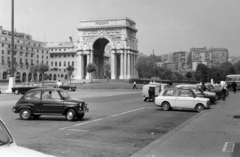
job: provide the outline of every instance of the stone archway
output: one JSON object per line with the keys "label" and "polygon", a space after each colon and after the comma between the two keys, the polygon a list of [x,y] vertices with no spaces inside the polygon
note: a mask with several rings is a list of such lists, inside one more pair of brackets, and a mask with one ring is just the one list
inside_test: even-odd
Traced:
{"label": "stone archway", "polygon": [[29,83],[32,79],[32,73],[29,73],[28,76],[28,81]]}
{"label": "stone archway", "polygon": [[[138,53],[137,40],[136,36],[137,30],[134,25],[136,25],[134,21],[126,17],[122,18],[112,18],[104,19],[84,20],[80,21],[78,29],[79,33],[79,40],[77,56],[77,74],[76,79],[89,79],[90,77],[88,73],[87,74],[85,68],[88,63],[94,63],[98,66],[98,71],[92,74],[92,78],[104,78],[104,73],[103,66],[107,59],[111,66],[111,79],[123,79],[138,78],[138,74],[135,66],[137,62]],[[109,53],[107,57],[106,50],[107,44],[109,49]]]}

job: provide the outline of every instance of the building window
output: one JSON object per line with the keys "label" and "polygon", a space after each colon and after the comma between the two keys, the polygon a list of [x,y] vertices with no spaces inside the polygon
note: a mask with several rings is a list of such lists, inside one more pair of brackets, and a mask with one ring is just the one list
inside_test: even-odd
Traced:
{"label": "building window", "polygon": [[11,48],[10,44],[9,43],[8,48]]}
{"label": "building window", "polygon": [[2,47],[4,47],[4,44],[2,44]]}
{"label": "building window", "polygon": [[33,65],[33,60],[31,60],[31,65]]}
{"label": "building window", "polygon": [[59,62],[59,66],[61,66],[61,62]]}
{"label": "building window", "polygon": [[55,62],[55,66],[57,66],[57,62]]}
{"label": "building window", "polygon": [[28,60],[26,58],[25,63],[28,64]]}
{"label": "building window", "polygon": [[48,65],[48,61],[46,61],[47,66]]}
{"label": "building window", "polygon": [[66,55],[64,55],[64,58],[66,58]]}
{"label": "building window", "polygon": [[72,61],[72,66],[74,66],[74,61]]}
{"label": "building window", "polygon": [[66,62],[64,60],[64,66],[66,66]]}
{"label": "building window", "polygon": [[68,61],[68,67],[70,65],[70,61]]}
{"label": "building window", "polygon": [[4,50],[2,50],[2,54],[4,54]]}
{"label": "building window", "polygon": [[38,58],[39,58],[38,54],[37,57]]}
{"label": "building window", "polygon": [[37,64],[39,64],[39,60],[37,60]]}
{"label": "building window", "polygon": [[53,66],[53,62],[51,62],[51,66]]}
{"label": "building window", "polygon": [[45,56],[42,56],[42,60],[44,57]]}
{"label": "building window", "polygon": [[4,56],[2,56],[2,64],[4,61]]}
{"label": "building window", "polygon": [[26,53],[26,57],[28,57],[28,53]]}
{"label": "building window", "polygon": [[43,60],[42,63],[43,65]]}
{"label": "building window", "polygon": [[48,59],[48,56],[46,56],[46,59]]}
{"label": "building window", "polygon": [[74,55],[71,56],[74,57]]}

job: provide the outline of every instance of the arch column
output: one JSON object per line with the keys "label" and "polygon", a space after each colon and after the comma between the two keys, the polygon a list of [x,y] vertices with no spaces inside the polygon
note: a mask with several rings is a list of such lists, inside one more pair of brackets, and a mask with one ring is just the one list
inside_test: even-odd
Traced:
{"label": "arch column", "polygon": [[[87,57],[87,66],[90,62],[90,52],[88,52]],[[87,71],[86,79],[90,79],[90,75]]]}
{"label": "arch column", "polygon": [[116,55],[115,50],[111,50],[111,79],[116,79]]}
{"label": "arch column", "polygon": [[128,61],[127,67],[128,71],[127,69],[127,79],[130,79],[131,77],[131,59],[130,55],[131,57],[130,50],[127,50],[127,63]]}
{"label": "arch column", "polygon": [[135,69],[136,63],[136,56],[134,51],[133,58],[133,78],[136,78],[136,67]]}
{"label": "arch column", "polygon": [[124,54],[122,50],[120,52],[120,79],[124,79]]}
{"label": "arch column", "polygon": [[127,57],[127,50],[125,49],[123,50],[124,56],[124,79],[127,79],[127,64],[128,66]]}

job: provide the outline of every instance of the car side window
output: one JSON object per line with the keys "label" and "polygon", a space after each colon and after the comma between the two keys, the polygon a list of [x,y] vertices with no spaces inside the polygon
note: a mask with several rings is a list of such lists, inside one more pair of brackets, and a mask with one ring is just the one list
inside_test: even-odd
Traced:
{"label": "car side window", "polygon": [[183,97],[191,97],[192,95],[192,93],[188,90],[179,90],[178,92],[178,96]]}
{"label": "car side window", "polygon": [[174,96],[174,90],[166,90],[163,94],[163,96]]}
{"label": "car side window", "polygon": [[24,99],[29,100],[40,100],[41,95],[41,91],[35,91],[27,93],[24,97]]}
{"label": "car side window", "polygon": [[43,100],[56,99],[61,99],[61,98],[58,92],[56,91],[44,91],[43,94],[42,98]]}

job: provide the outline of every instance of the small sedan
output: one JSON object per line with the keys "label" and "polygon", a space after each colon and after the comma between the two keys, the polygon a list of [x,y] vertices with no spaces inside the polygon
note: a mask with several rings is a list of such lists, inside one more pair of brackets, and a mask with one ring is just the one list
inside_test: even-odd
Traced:
{"label": "small sedan", "polygon": [[209,99],[211,103],[212,104],[216,104],[216,102],[217,98],[216,93],[205,91],[201,91],[203,90],[196,85],[192,84],[181,84],[176,86],[177,88],[181,88],[192,89],[194,93],[195,93],[197,97],[209,98]]}
{"label": "small sedan", "polygon": [[68,93],[64,90],[59,88],[38,88],[32,90],[28,92],[19,99],[16,104],[12,107],[12,111],[15,113],[19,113],[20,118],[24,120],[28,120],[32,118],[38,119],[41,115],[61,115],[66,116],[66,119],[70,121],[74,121],[76,119],[81,119],[84,117],[85,113],[89,111],[88,107],[87,106],[88,103],[82,100],[74,98],[71,98]]}
{"label": "small sedan", "polygon": [[10,133],[10,132],[6,126],[0,118],[0,157],[35,157],[54,157],[34,150],[23,147],[17,145],[14,139]]}
{"label": "small sedan", "polygon": [[[71,91],[75,91],[76,90],[76,86],[70,85],[72,84],[65,83],[59,87],[57,88],[60,88],[66,90]],[[57,86],[54,86],[54,88],[56,88],[58,87]]]}
{"label": "small sedan", "polygon": [[200,112],[203,110],[207,108],[211,108],[210,102],[209,99],[205,98],[196,97],[195,93],[190,89],[169,88],[168,88],[161,91],[161,92],[158,97],[155,98],[155,104],[160,107],[165,111],[175,108],[178,109],[192,109],[198,111],[196,112]]}

